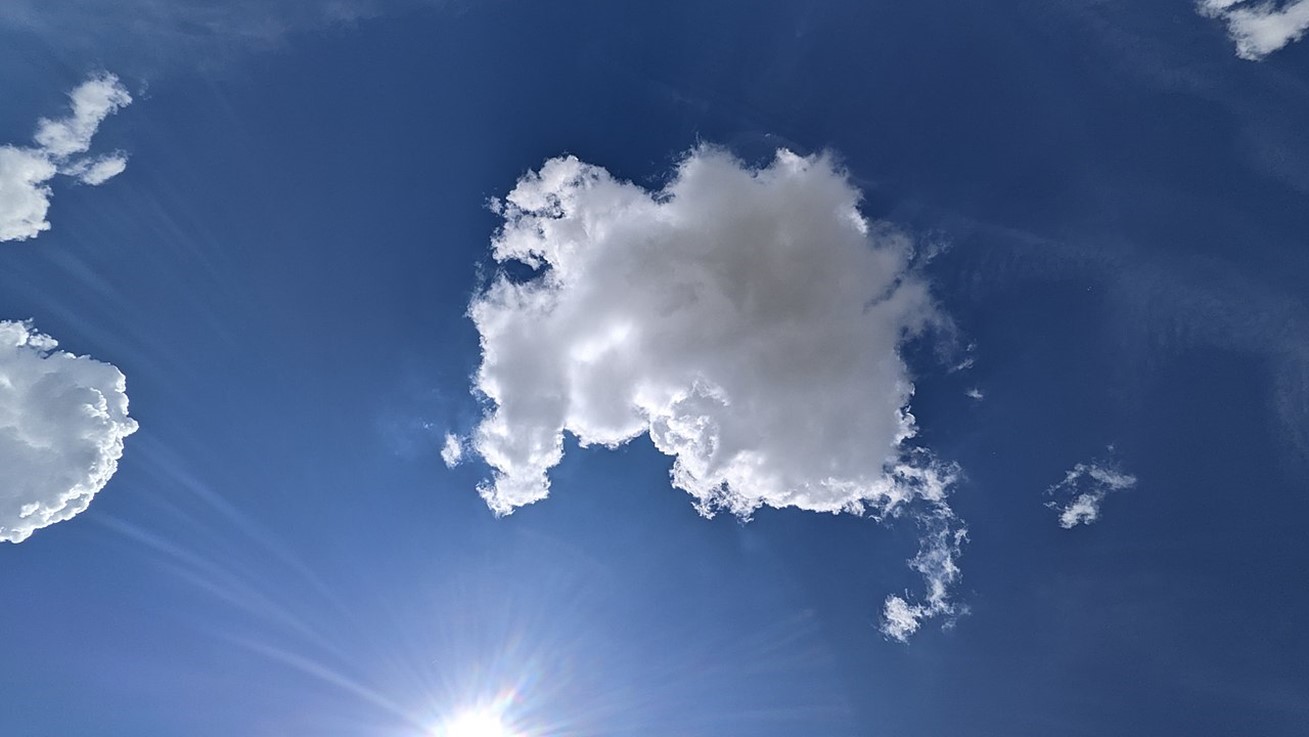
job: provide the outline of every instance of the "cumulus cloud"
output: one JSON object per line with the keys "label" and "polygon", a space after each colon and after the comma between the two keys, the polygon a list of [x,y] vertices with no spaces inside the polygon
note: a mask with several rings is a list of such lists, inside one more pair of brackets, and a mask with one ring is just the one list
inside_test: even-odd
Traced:
{"label": "cumulus cloud", "polygon": [[83,511],[114,474],[123,451],[124,439],[137,430],[137,423],[129,417],[124,375],[113,365],[56,349],[57,341],[22,322],[4,321],[0,323],[0,540],[17,543],[27,539],[33,531],[70,518]]}
{"label": "cumulus cloud", "polygon": [[1227,24],[1229,36],[1236,45],[1237,55],[1247,60],[1259,60],[1291,43],[1300,39],[1309,28],[1309,0],[1294,0],[1280,4],[1264,0],[1201,0],[1199,4],[1200,12],[1207,16],[1221,19]]}
{"label": "cumulus cloud", "polygon": [[[925,506],[934,520],[952,518],[944,501],[955,472],[910,442],[918,430],[908,406],[914,387],[899,349],[905,339],[944,323],[914,267],[914,243],[891,227],[866,220],[858,210],[860,194],[829,156],[803,157],[782,149],[764,168],[750,168],[721,150],[703,146],[687,154],[663,189],[652,192],[571,157],[554,158],[523,177],[495,210],[506,221],[493,240],[493,258],[532,270],[525,280],[501,274],[471,303],[470,314],[481,336],[482,361],[474,382],[490,404],[470,443],[494,473],[478,490],[497,515],[546,498],[551,487],[547,472],[561,461],[566,431],[585,445],[615,447],[644,434],[673,461],[672,484],[689,493],[702,515],[724,510],[745,518],[762,506],[885,516]],[[928,598],[916,605],[897,599],[893,617],[919,619],[948,611],[946,590],[957,576],[954,554],[925,539],[925,551],[911,564],[929,579]],[[895,625],[905,636],[917,626]]]}
{"label": "cumulus cloud", "polygon": [[70,93],[71,113],[61,118],[39,120],[34,138],[35,147],[0,146],[0,241],[23,240],[35,237],[51,227],[46,217],[52,193],[49,183],[57,174],[73,177],[88,185],[100,185],[126,168],[126,155],[120,152],[97,157],[82,156],[90,149],[92,138],[104,118],[131,103],[131,97],[115,75],[101,72],[90,77]]}
{"label": "cumulus cloud", "polygon": [[1080,524],[1091,524],[1098,520],[1102,502],[1109,493],[1133,488],[1137,482],[1136,477],[1123,472],[1112,461],[1097,461],[1090,463],[1080,463],[1066,473],[1065,478],[1048,489],[1047,494],[1055,498],[1046,505],[1058,512],[1058,522],[1063,529],[1070,529]]}

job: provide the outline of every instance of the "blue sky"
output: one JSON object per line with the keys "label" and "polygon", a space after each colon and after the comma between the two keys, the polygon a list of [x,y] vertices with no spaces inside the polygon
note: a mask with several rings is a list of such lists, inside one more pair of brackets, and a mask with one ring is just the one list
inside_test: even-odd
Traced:
{"label": "blue sky", "polygon": [[[10,735],[440,735],[460,737],[458,714],[496,715],[517,735],[1301,735],[1309,722],[1304,533],[1309,445],[1309,207],[1309,47],[1294,41],[1306,3],[1285,3],[1275,15],[1244,3],[1011,2],[998,4],[577,2],[225,3],[65,0],[0,9],[0,308],[0,539],[24,538],[0,548],[0,725]],[[440,455],[449,435],[462,452],[451,468]]]}

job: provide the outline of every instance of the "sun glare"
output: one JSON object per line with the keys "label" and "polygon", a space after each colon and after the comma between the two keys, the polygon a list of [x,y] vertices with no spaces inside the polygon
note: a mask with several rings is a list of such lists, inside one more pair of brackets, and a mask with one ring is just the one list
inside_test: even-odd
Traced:
{"label": "sun glare", "polygon": [[436,737],[517,737],[515,733],[503,720],[498,714],[490,711],[472,711],[460,714],[444,724],[437,730]]}

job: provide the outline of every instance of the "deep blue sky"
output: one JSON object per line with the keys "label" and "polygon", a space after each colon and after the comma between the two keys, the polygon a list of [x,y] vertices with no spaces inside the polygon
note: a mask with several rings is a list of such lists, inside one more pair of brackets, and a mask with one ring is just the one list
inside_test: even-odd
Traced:
{"label": "deep blue sky", "polygon": [[[90,29],[77,38],[0,27],[0,141],[22,142],[90,70],[118,72],[137,100],[102,126],[97,144],[130,152],[128,171],[103,186],[57,188],[49,234],[0,248],[0,319],[22,319],[123,371],[140,432],[129,438],[120,471],[85,514],[0,550],[0,733],[28,736],[406,735],[488,690],[522,684],[532,719],[595,735],[1117,735],[1304,735],[1309,724],[1309,637],[1304,634],[1309,403],[1309,248],[1309,45],[1291,45],[1259,63],[1237,60],[1220,27],[1185,3],[1061,3],[667,2],[492,2],[405,9],[344,25],[295,21],[271,44],[216,38],[198,44]],[[679,155],[704,140],[757,162],[779,147],[836,151],[865,195],[865,211],[950,246],[929,268],[934,290],[978,358],[970,372],[946,373],[927,351],[912,353],[923,442],[967,471],[951,502],[970,528],[960,598],[972,611],[947,632],[932,623],[906,645],[886,640],[875,627],[883,597],[919,585],[904,563],[916,547],[914,525],[765,509],[750,523],[700,519],[645,439],[617,451],[569,448],[548,500],[496,521],[473,490],[485,467],[444,468],[436,452],[445,431],[468,432],[481,412],[467,385],[480,354],[466,305],[492,268],[487,245],[498,220],[484,205],[545,159],[566,151],[640,183],[658,186]],[[1108,499],[1096,525],[1060,530],[1043,490],[1109,446],[1140,485]]]}

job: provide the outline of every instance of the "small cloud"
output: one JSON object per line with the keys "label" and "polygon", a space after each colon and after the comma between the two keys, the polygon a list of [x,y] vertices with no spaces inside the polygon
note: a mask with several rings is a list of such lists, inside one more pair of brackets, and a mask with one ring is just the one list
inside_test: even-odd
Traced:
{"label": "small cloud", "polygon": [[19,544],[36,530],[70,518],[83,511],[116,472],[126,437],[137,430],[137,422],[129,417],[124,375],[116,367],[90,358],[57,350],[57,341],[22,322],[4,321],[0,323],[0,540]]}
{"label": "small cloud", "polygon": [[92,138],[105,118],[131,103],[132,99],[114,74],[100,73],[92,76],[69,93],[72,111],[70,115],[55,119],[40,119],[34,138],[41,150],[54,159],[65,159],[89,150]]}
{"label": "small cloud", "polygon": [[980,401],[984,399],[984,393],[978,388],[974,387],[969,389],[965,392],[966,396],[974,400]]}
{"label": "small cloud", "polygon": [[447,433],[444,439],[444,443],[440,453],[442,459],[446,466],[452,469],[459,465],[462,461],[464,453],[463,443],[460,437],[452,433]]}
{"label": "small cloud", "polygon": [[1046,493],[1055,498],[1045,505],[1057,511],[1059,524],[1065,529],[1070,529],[1080,524],[1090,524],[1098,520],[1102,503],[1109,493],[1131,489],[1138,483],[1136,477],[1122,472],[1113,462],[1101,460],[1090,463],[1080,463],[1067,472],[1063,480],[1051,486]]}
{"label": "small cloud", "polygon": [[911,443],[918,431],[909,404],[915,387],[900,353],[902,340],[948,324],[915,266],[913,242],[888,224],[868,221],[858,210],[861,195],[829,155],[803,157],[781,149],[769,165],[756,169],[711,146],[689,151],[661,191],[650,191],[572,157],[554,158],[521,178],[511,193],[492,207],[505,219],[491,246],[496,261],[529,265],[536,275],[526,280],[501,275],[471,302],[469,312],[481,337],[482,357],[474,388],[489,404],[469,443],[493,470],[479,491],[494,512],[503,515],[549,496],[549,471],[562,460],[564,433],[571,433],[584,445],[619,446],[643,434],[673,460],[672,485],[688,493],[705,517],[724,510],[746,519],[761,506],[890,517],[916,504],[934,508],[923,551],[912,563],[930,589],[922,603],[890,602],[889,621],[921,620],[953,611],[946,594],[957,577],[957,540],[938,529],[949,516],[945,500],[955,470]]}
{"label": "small cloud", "polygon": [[98,157],[80,156],[89,150],[93,136],[104,118],[132,102],[130,96],[114,74],[101,73],[92,76],[70,93],[71,113],[63,118],[40,120],[34,138],[36,147],[0,146],[0,242],[31,239],[51,228],[46,218],[52,193],[49,183],[57,174],[74,177],[85,184],[100,185],[126,168],[126,155],[119,153]]}
{"label": "small cloud", "polygon": [[1229,36],[1235,44],[1237,55],[1244,59],[1257,61],[1293,42],[1298,41],[1309,28],[1309,0],[1293,0],[1280,5],[1267,0],[1200,0],[1198,7],[1201,14],[1223,20],[1227,24]]}
{"label": "small cloud", "polygon": [[77,162],[60,172],[75,177],[84,184],[95,186],[102,184],[125,170],[127,162],[126,156],[117,153],[91,159],[85,159]]}
{"label": "small cloud", "polygon": [[975,358],[976,344],[969,344],[964,351],[964,358],[956,362],[950,369],[951,373],[967,370],[971,368],[975,365]]}

